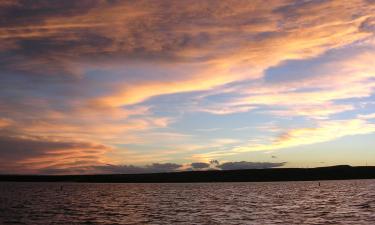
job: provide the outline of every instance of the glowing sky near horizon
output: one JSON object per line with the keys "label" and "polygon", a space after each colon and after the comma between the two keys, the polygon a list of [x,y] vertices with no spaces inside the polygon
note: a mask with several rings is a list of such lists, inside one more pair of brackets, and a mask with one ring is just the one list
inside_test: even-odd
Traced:
{"label": "glowing sky near horizon", "polygon": [[37,0],[2,0],[0,4],[0,173],[92,173],[108,166],[177,164],[187,168],[192,163],[216,160],[223,162],[262,162],[291,167],[323,166],[339,164],[362,165],[375,165],[375,0],[282,0],[258,1],[238,0],[130,1],[103,0],[59,1]]}

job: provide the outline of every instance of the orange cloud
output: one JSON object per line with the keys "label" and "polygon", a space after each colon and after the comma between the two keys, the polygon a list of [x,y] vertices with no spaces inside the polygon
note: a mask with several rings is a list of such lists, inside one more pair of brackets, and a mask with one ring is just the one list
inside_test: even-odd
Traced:
{"label": "orange cloud", "polygon": [[336,104],[335,101],[344,99],[369,97],[374,93],[375,87],[375,82],[371,79],[375,79],[375,71],[372,65],[375,63],[375,59],[373,39],[368,39],[367,41],[357,47],[368,46],[366,50],[361,51],[351,55],[351,57],[340,58],[338,57],[324,64],[320,64],[318,69],[315,69],[313,75],[304,77],[304,71],[301,71],[300,78],[287,80],[282,82],[271,82],[259,80],[247,86],[233,89],[228,93],[239,93],[241,97],[235,97],[226,102],[222,102],[217,106],[229,107],[232,112],[243,112],[243,108],[247,107],[249,110],[263,106],[271,106],[278,109],[267,111],[280,116],[304,116],[312,118],[326,118],[330,115],[356,109],[351,104]]}
{"label": "orange cloud", "polygon": [[7,127],[12,124],[12,121],[8,119],[0,118],[0,129],[3,128]]}
{"label": "orange cloud", "polygon": [[[46,13],[39,15],[41,23],[29,24],[27,20],[1,28],[4,38],[29,41],[39,47],[40,56],[28,57],[29,52],[35,52],[32,48],[28,49],[18,44],[14,47],[31,63],[16,67],[24,71],[29,69],[41,73],[40,66],[50,65],[49,73],[55,73],[58,68],[68,71],[77,67],[77,62],[85,62],[98,63],[98,58],[123,64],[136,60],[161,60],[165,62],[171,61],[190,64],[204,64],[199,72],[185,75],[178,74],[165,80],[141,82],[132,82],[124,81],[124,85],[107,96],[101,97],[96,101],[114,106],[138,103],[153,96],[208,89],[234,81],[261,77],[263,70],[284,60],[316,56],[327,50],[343,46],[370,36],[369,32],[360,29],[361,25],[372,15],[373,6],[361,0],[316,2],[294,5],[287,1],[272,1],[266,4],[261,1],[248,2],[233,0],[212,5],[209,1],[192,1],[188,3],[180,2],[166,5],[159,1],[151,3],[142,1],[109,3],[104,1],[99,1],[87,6],[88,10],[84,10],[80,3],[65,6],[74,13],[65,16],[62,12],[53,17]],[[58,54],[47,50],[54,47],[62,52]],[[83,73],[78,68],[71,73]],[[33,39],[34,34],[39,39]],[[151,74],[149,80],[153,80]]]}
{"label": "orange cloud", "polygon": [[2,163],[1,172],[12,173],[38,173],[42,170],[50,167],[56,169],[67,169],[63,165],[68,165],[75,162],[79,162],[79,166],[88,165],[95,165],[106,162],[104,154],[111,150],[111,148],[100,144],[70,140],[64,140],[53,138],[48,138],[32,137],[24,135],[17,136],[0,136],[0,145],[2,146],[0,163]]}
{"label": "orange cloud", "polygon": [[[360,30],[361,25],[371,14],[371,10],[361,1],[353,1],[354,7],[348,7],[347,3],[333,2],[311,4],[311,12],[309,6],[301,10],[297,9],[283,13],[274,13],[274,9],[283,6],[281,2],[268,6],[260,4],[253,16],[255,18],[263,13],[268,16],[267,22],[241,25],[230,28],[229,23],[239,23],[243,18],[241,13],[246,13],[252,19],[251,8],[240,9],[235,6],[228,22],[224,22],[225,16],[219,16],[211,19],[217,23],[213,23],[206,31],[213,41],[209,41],[203,48],[180,48],[176,56],[195,58],[201,55],[207,63],[202,65],[202,70],[181,77],[177,75],[170,80],[139,82],[124,85],[111,95],[99,98],[98,102],[114,106],[126,105],[141,102],[153,96],[211,89],[227,83],[244,79],[253,79],[260,78],[265,69],[288,59],[302,59],[319,55],[327,50],[344,46],[359,40],[363,40],[373,34]],[[195,33],[194,29],[200,29],[199,24],[189,26],[189,31]],[[296,20],[284,20],[284,16],[297,16]],[[316,10],[320,12],[317,17],[310,14]],[[215,29],[218,23],[226,24],[221,28]],[[283,31],[275,24],[282,23]],[[242,40],[243,36],[248,36],[247,42]],[[349,16],[360,12],[357,17]],[[173,22],[170,32],[174,32]],[[259,31],[259,26],[264,26],[263,30]],[[193,66],[195,63],[188,62]],[[258,34],[260,38],[255,38]],[[214,38],[217,36],[222,38]]]}

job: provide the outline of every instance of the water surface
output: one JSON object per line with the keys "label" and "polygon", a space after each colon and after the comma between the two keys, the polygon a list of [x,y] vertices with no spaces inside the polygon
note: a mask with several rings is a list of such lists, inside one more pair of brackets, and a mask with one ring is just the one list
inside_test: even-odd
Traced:
{"label": "water surface", "polygon": [[351,181],[321,181],[321,186],[316,182],[280,182],[258,183],[201,183],[179,184],[102,184],[68,183],[0,183],[0,224],[374,224],[375,218],[375,180],[353,180]]}

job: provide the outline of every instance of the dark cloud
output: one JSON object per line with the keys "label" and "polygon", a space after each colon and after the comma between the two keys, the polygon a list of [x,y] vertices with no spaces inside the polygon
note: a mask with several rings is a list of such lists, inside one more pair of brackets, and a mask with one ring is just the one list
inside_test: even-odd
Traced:
{"label": "dark cloud", "polygon": [[85,148],[100,149],[105,146],[99,145],[95,145],[88,143],[72,142],[56,141],[52,141],[40,139],[30,139],[15,137],[10,137],[2,136],[0,139],[0,149],[1,147],[0,155],[2,159],[20,159],[20,157],[28,158],[29,157],[47,153],[51,151],[76,148]]}
{"label": "dark cloud", "polygon": [[197,162],[195,163],[191,163],[192,170],[193,169],[205,169],[210,167],[210,164],[208,163]]}
{"label": "dark cloud", "polygon": [[286,17],[293,17],[301,14],[301,12],[302,12],[323,4],[325,3],[329,3],[329,0],[321,0],[307,1],[295,0],[290,4],[284,5],[275,9],[274,12],[280,13],[284,15]]}
{"label": "dark cloud", "polygon": [[[118,174],[127,174],[150,173],[175,172],[182,171],[207,170],[212,169],[225,170],[248,169],[259,169],[279,167],[285,165],[285,163],[259,162],[250,162],[243,161],[239,162],[228,162],[221,164],[216,165],[215,167],[211,168],[209,163],[199,162],[191,163],[189,168],[185,168],[182,164],[168,163],[155,163],[148,165],[143,166],[125,165],[105,165],[95,166],[91,168],[91,173]],[[83,170],[85,170],[87,174],[87,168]]]}
{"label": "dark cloud", "polygon": [[129,174],[144,173],[153,173],[172,172],[176,172],[180,167],[181,169],[182,165],[173,163],[155,163],[148,165],[144,166],[124,165],[109,165],[97,166],[93,167],[94,171],[98,171],[100,173],[110,173],[108,174],[117,173]]}
{"label": "dark cloud", "polygon": [[52,168],[45,168],[38,170],[38,174],[49,175],[56,175],[73,174],[92,174],[92,167],[88,167],[64,168],[65,169],[56,168],[50,167]]}
{"label": "dark cloud", "polygon": [[360,31],[361,30],[366,32],[375,33],[375,17],[369,17],[371,18],[367,18],[364,22],[363,21],[360,27]]}
{"label": "dark cloud", "polygon": [[9,168],[14,168],[19,169],[26,173],[35,170],[33,163],[30,161],[40,161],[38,167],[43,168],[44,164],[53,165],[57,168],[66,168],[68,164],[73,162],[77,164],[83,165],[89,162],[96,164],[99,162],[100,158],[108,149],[106,146],[87,142],[69,141],[62,141],[28,137],[16,136],[15,137],[9,136],[0,136],[0,172],[8,171],[9,172],[19,172],[17,171],[9,171]]}
{"label": "dark cloud", "polygon": [[286,164],[285,162],[278,163],[268,162],[251,162],[242,161],[238,162],[229,162],[223,163],[217,166],[219,168],[223,170],[229,170],[248,169],[262,169],[269,168],[280,167]]}
{"label": "dark cloud", "polygon": [[86,12],[95,7],[98,7],[100,3],[106,2],[105,1],[97,0],[64,1],[54,0],[35,0],[31,1],[27,0],[15,0],[11,1],[8,1],[8,4],[0,4],[0,14],[2,18],[0,21],[0,25],[4,26],[19,25],[17,24],[25,25],[38,24],[42,22],[47,18],[52,17],[62,17],[78,15]]}
{"label": "dark cloud", "polygon": [[206,170],[227,170],[250,169],[258,169],[273,168],[282,166],[286,164],[285,162],[281,163],[261,162],[248,162],[244,161],[238,162],[229,162],[217,165],[216,167],[210,167],[211,164],[202,162],[191,163],[189,168],[181,164],[171,163],[155,163],[143,166],[129,165],[116,165],[108,164],[104,165],[88,166],[80,165],[80,163],[84,164],[86,161],[76,162],[68,164],[61,165],[66,168],[59,168],[58,166],[48,167],[43,168],[37,171],[41,174],[131,174],[152,173],[156,173],[179,172],[183,171]]}

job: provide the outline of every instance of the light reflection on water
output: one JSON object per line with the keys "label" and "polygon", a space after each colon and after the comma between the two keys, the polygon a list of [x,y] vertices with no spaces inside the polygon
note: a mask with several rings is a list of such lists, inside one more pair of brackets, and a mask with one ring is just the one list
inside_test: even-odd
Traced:
{"label": "light reflection on water", "polygon": [[[261,183],[207,183],[185,184],[107,184],[51,183],[0,183],[0,224],[7,224],[374,224],[375,218],[375,180],[356,180],[352,181],[321,181],[321,186],[316,182],[283,182]],[[59,190],[62,184],[64,189]]]}

